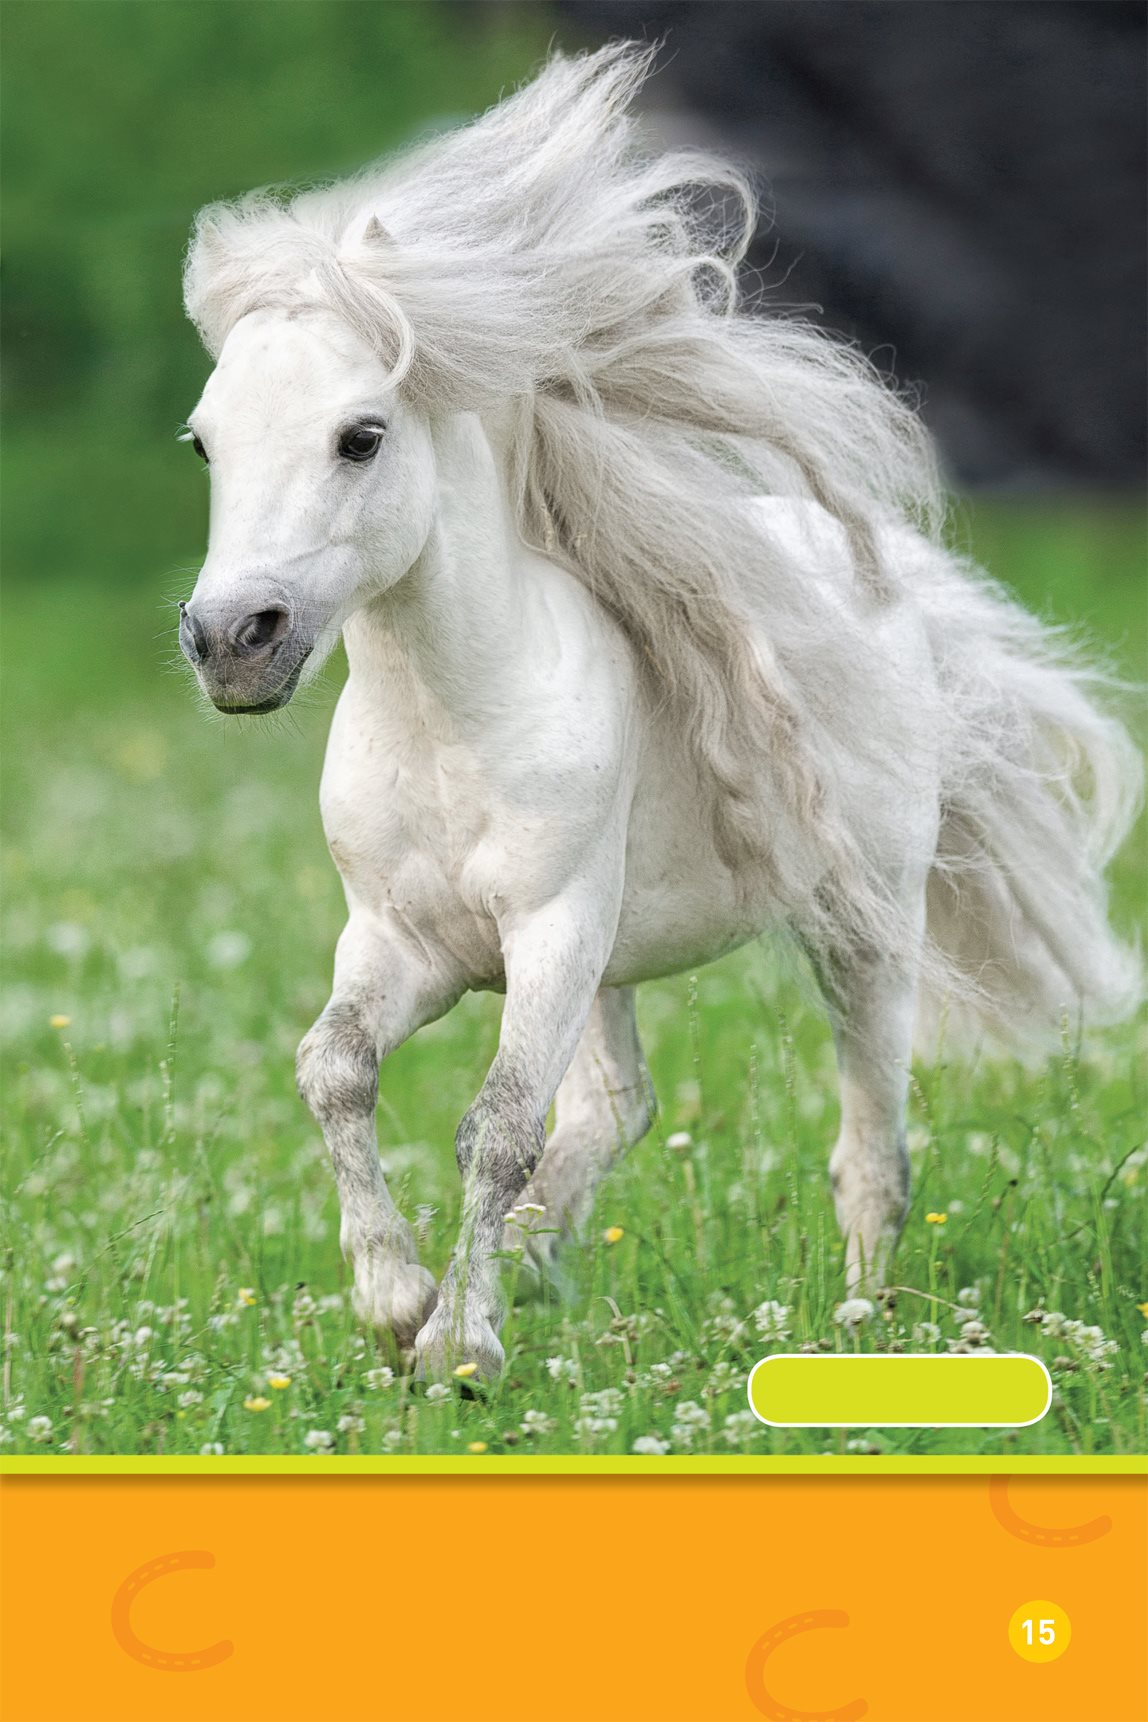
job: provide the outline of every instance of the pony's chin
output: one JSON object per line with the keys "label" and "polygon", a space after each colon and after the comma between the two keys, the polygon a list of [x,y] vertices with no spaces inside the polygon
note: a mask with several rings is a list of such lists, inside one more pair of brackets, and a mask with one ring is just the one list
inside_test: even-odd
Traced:
{"label": "pony's chin", "polygon": [[[255,697],[241,701],[226,690],[219,690],[217,694],[207,690],[212,703],[222,715],[263,715],[285,707],[291,700],[297,687],[310,650],[303,652],[286,678],[270,693],[261,698]],[[253,694],[258,695],[259,689],[253,689]]]}

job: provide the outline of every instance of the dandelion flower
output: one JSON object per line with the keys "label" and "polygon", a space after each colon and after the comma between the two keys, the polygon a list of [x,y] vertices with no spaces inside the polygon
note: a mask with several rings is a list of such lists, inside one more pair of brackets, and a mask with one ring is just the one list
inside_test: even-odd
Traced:
{"label": "dandelion flower", "polygon": [[454,1369],[453,1373],[455,1377],[465,1379],[469,1378],[476,1374],[478,1367],[477,1363],[472,1361],[467,1361],[459,1365]]}
{"label": "dandelion flower", "polygon": [[488,1449],[488,1444],[484,1441],[473,1441],[467,1444],[467,1452],[474,1454],[480,1454],[485,1453]]}
{"label": "dandelion flower", "polygon": [[862,1297],[844,1300],[835,1310],[833,1319],[835,1323],[849,1329],[857,1328],[871,1319],[875,1312],[875,1305],[869,1300]]}
{"label": "dandelion flower", "polygon": [[270,1408],[271,1401],[265,1397],[259,1396],[250,1396],[243,1401],[244,1409],[250,1412],[262,1412]]}
{"label": "dandelion flower", "polygon": [[1136,1307],[1139,1314],[1143,1317],[1148,1318],[1148,1302],[1138,1303]]}
{"label": "dandelion flower", "polygon": [[60,1030],[69,1027],[72,1020],[70,1016],[66,1014],[59,1013],[52,1015],[49,1019],[49,1025],[54,1029]]}
{"label": "dandelion flower", "polygon": [[624,1235],[624,1227],[613,1225],[606,1229],[603,1235],[606,1244],[611,1245],[615,1244],[621,1240]]}
{"label": "dandelion flower", "polygon": [[286,1390],[291,1384],[291,1377],[284,1374],[273,1374],[268,1376],[268,1386],[275,1390]]}
{"label": "dandelion flower", "polygon": [[240,1287],[238,1293],[238,1302],[244,1306],[253,1306],[257,1300],[256,1293],[254,1288],[246,1287]]}
{"label": "dandelion flower", "polygon": [[948,1215],[946,1212],[930,1212],[925,1215],[926,1223],[933,1225],[942,1226],[947,1223]]}

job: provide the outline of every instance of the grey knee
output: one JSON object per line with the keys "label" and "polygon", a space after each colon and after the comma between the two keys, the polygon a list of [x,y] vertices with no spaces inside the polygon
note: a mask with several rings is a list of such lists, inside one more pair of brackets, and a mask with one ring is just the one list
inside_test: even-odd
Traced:
{"label": "grey knee", "polygon": [[373,1114],[377,1101],[379,1057],[374,1040],[353,1008],[343,1006],[326,1010],[301,1042],[296,1059],[296,1081],[301,1096],[319,1122],[336,1122],[345,1118]]}

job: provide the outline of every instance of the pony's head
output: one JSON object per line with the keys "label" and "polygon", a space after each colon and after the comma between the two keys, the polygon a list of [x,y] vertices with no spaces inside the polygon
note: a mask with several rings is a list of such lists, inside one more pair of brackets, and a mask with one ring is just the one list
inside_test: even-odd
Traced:
{"label": "pony's head", "polygon": [[428,537],[433,511],[435,464],[427,421],[394,384],[394,367],[333,311],[314,305],[265,307],[243,315],[230,330],[198,404],[190,416],[187,438],[209,466],[212,489],[208,553],[190,601],[181,607],[180,644],[215,707],[229,713],[266,712],[291,699],[307,662],[320,663],[348,615],[366,599],[393,584],[412,566]]}

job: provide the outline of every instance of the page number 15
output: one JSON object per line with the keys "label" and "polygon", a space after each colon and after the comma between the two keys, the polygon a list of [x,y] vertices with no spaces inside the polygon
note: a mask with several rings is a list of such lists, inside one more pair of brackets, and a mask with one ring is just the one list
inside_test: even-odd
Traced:
{"label": "page number 15", "polygon": [[1032,1663],[1045,1663],[1058,1659],[1068,1648],[1072,1635],[1072,1629],[1068,1614],[1059,1604],[1049,1599],[1033,1599],[1020,1605],[1014,1612],[1009,1622],[1008,1637],[1013,1650],[1023,1659]]}

